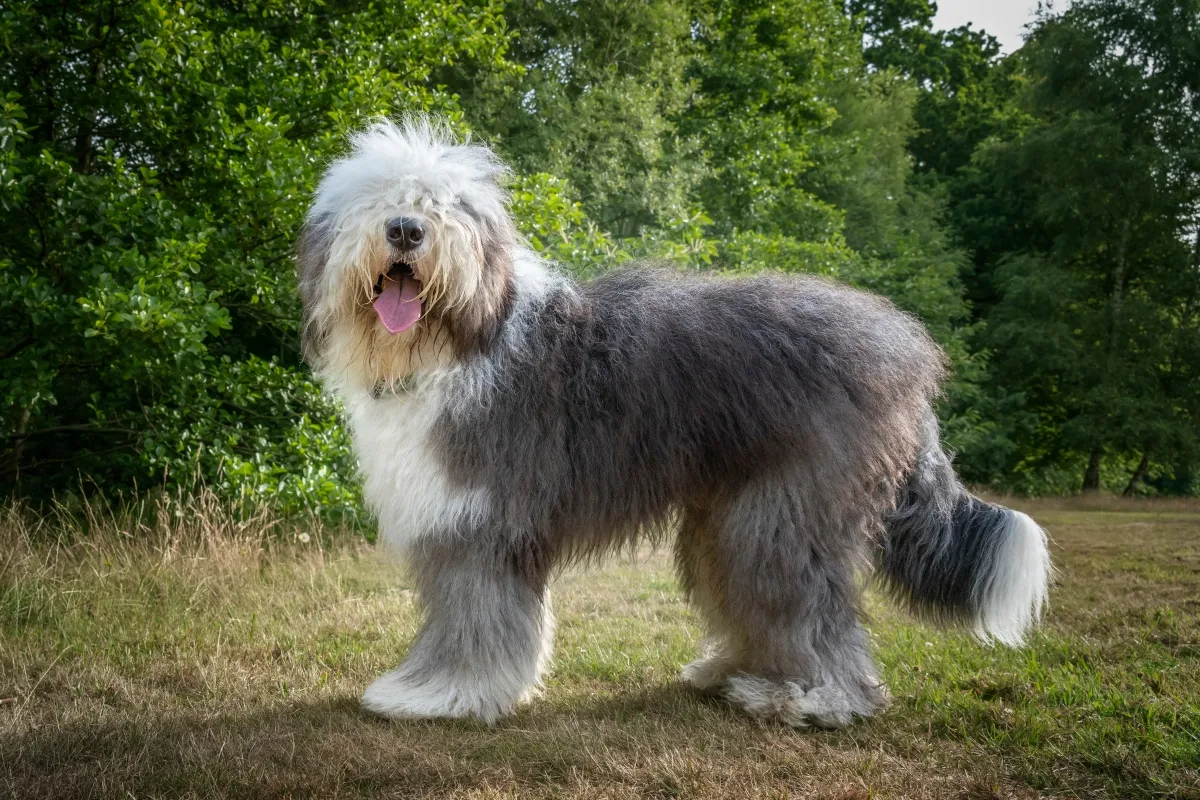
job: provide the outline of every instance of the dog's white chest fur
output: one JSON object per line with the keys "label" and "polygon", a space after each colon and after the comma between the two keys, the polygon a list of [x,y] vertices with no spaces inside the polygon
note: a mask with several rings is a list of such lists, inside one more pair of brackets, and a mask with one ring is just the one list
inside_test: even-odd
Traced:
{"label": "dog's white chest fur", "polygon": [[409,393],[384,395],[377,399],[365,396],[347,402],[355,446],[364,480],[364,496],[379,522],[381,540],[401,550],[421,536],[450,533],[460,526],[478,524],[487,514],[490,505],[487,491],[482,488],[463,488],[452,484],[430,438],[442,408],[445,383],[429,380]]}

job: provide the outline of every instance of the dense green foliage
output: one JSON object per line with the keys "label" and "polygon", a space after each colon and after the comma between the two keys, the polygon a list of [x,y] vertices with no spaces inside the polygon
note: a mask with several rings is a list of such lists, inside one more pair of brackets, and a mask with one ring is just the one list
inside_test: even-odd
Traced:
{"label": "dense green foliage", "polygon": [[1200,2],[1094,0],[1054,18],[1044,17],[1020,56],[1028,88],[1020,97],[1018,131],[980,145],[960,186],[959,224],[978,254],[974,281],[988,324],[978,342],[992,353],[993,380],[1021,398],[1021,414],[1013,417],[1010,437],[1030,478],[1041,479],[1047,468],[1068,468],[1069,483],[1091,490],[1112,481],[1133,490],[1147,476],[1163,489],[1195,488],[1200,404],[1200,147]]}
{"label": "dense green foliage", "polygon": [[957,368],[941,412],[968,479],[1036,493],[1098,487],[1163,492],[1200,491],[1200,241],[1200,0],[1085,0],[1038,19],[1027,47],[1003,59],[993,38],[977,30],[934,31],[929,0],[792,0],[788,2],[465,0],[384,4],[351,0],[267,0],[240,4],[136,2],[8,3],[0,17],[0,489],[36,498],[93,485],[108,492],[199,478],[228,492],[337,516],[358,513],[352,459],[333,404],[316,389],[298,357],[291,246],[320,169],[343,145],[345,134],[374,116],[433,111],[490,142],[515,166],[512,209],[532,244],[582,277],[641,256],[667,259],[689,269],[813,271],[885,293],[925,320]]}

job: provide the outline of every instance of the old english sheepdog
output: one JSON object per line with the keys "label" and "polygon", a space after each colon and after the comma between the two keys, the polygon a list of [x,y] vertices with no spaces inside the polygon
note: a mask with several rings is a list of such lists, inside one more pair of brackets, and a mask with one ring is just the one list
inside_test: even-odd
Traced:
{"label": "old english sheepdog", "polygon": [[412,569],[425,620],[401,667],[378,678],[362,696],[366,709],[394,718],[474,716],[491,723],[537,692],[550,659],[554,625],[547,585],[556,568],[632,545],[639,537],[672,538],[681,584],[709,628],[698,660],[682,669],[685,680],[755,714],[798,726],[838,727],[877,711],[887,700],[859,614],[859,577],[869,565],[894,598],[937,621],[969,623],[985,638],[1016,645],[1042,612],[1050,567],[1045,534],[1028,516],[975,499],[959,482],[942,448],[932,404],[944,376],[943,355],[919,322],[881,298],[813,277],[770,275],[736,279],[666,270],[619,269],[590,282],[574,282],[524,244],[507,212],[503,165],[485,146],[458,141],[437,122],[378,123],[353,137],[350,153],[330,166],[316,192],[297,250],[305,353],[325,386],[343,400],[381,540],[403,552]]}

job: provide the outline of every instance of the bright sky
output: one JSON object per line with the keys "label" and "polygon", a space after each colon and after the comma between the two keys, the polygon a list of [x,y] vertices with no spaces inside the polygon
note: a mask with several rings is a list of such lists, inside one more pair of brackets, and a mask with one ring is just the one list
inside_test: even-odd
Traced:
{"label": "bright sky", "polygon": [[1032,20],[1038,0],[937,0],[938,12],[935,18],[935,28],[950,29],[971,23],[973,28],[986,30],[1000,41],[1004,54],[1011,53],[1022,45],[1023,26]]}

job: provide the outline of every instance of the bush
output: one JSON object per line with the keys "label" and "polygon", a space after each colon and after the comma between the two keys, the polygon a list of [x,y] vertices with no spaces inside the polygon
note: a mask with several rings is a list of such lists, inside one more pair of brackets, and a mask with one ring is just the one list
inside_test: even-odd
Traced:
{"label": "bush", "polygon": [[508,34],[491,2],[265,2],[179,5],[139,0],[117,5],[68,4],[49,12],[40,2],[11,3],[0,16],[0,86],[11,88],[0,107],[0,408],[4,447],[0,457],[0,488],[39,498],[87,482],[116,492],[137,482],[189,480],[197,474],[229,495],[268,499],[286,509],[355,514],[354,465],[332,403],[318,391],[299,359],[291,245],[317,176],[351,129],[372,115],[429,110],[458,118],[455,98],[428,81],[432,72],[451,62],[469,62],[479,71],[511,69],[503,58]]}

